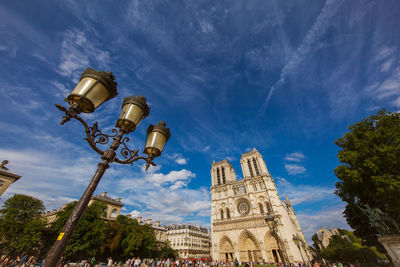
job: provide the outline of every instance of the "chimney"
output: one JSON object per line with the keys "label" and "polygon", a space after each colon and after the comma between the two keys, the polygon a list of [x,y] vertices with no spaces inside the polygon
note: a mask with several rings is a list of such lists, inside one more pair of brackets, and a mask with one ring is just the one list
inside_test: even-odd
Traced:
{"label": "chimney", "polygon": [[142,217],[140,216],[137,217],[137,222],[140,224],[142,221]]}
{"label": "chimney", "polygon": [[151,225],[151,219],[146,219],[146,224]]}
{"label": "chimney", "polygon": [[103,192],[101,196],[104,197],[106,197],[107,193],[108,192]]}
{"label": "chimney", "polygon": [[160,225],[160,221],[156,221],[155,224],[155,226],[159,227]]}

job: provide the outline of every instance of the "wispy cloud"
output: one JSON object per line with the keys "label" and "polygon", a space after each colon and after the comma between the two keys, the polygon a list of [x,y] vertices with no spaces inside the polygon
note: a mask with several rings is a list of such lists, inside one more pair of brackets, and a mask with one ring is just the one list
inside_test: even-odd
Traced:
{"label": "wispy cloud", "polygon": [[302,165],[301,166],[300,162],[304,161],[305,157],[303,153],[301,152],[295,152],[287,154],[286,155],[284,158],[285,163],[284,166],[289,175],[295,175],[302,174],[306,172],[306,168]]}
{"label": "wispy cloud", "polygon": [[298,162],[303,161],[305,158],[304,154],[300,152],[292,152],[294,153],[286,154],[286,156],[284,158],[285,161],[289,161]]}
{"label": "wispy cloud", "polygon": [[58,67],[58,71],[61,75],[66,76],[72,78],[75,82],[77,81],[81,71],[85,69],[91,64],[88,63],[94,63],[101,68],[105,68],[109,65],[110,61],[110,55],[108,51],[104,51],[86,37],[85,33],[76,29],[68,30],[63,33],[63,40],[61,46],[61,56],[60,63]]}
{"label": "wispy cloud", "polygon": [[175,153],[171,155],[166,155],[167,158],[174,160],[174,162],[175,162],[180,165],[186,165],[188,163],[188,159],[183,156],[183,155],[179,153]]}
{"label": "wispy cloud", "polygon": [[340,206],[330,208],[325,210],[314,212],[316,211],[304,211],[297,213],[297,217],[302,228],[303,233],[310,244],[312,244],[311,237],[323,226],[326,228],[334,228],[351,229],[346,222],[343,213],[344,207],[340,205]]}
{"label": "wispy cloud", "polygon": [[294,184],[290,182],[284,178],[278,176],[277,181],[278,192],[287,194],[293,205],[296,205],[304,203],[313,203],[322,202],[329,199],[336,199],[336,196],[334,194],[334,187],[325,187],[316,185],[298,184]]}
{"label": "wispy cloud", "polygon": [[302,174],[306,172],[306,168],[300,165],[294,164],[284,164],[285,168],[289,175],[295,175]]}
{"label": "wispy cloud", "polygon": [[289,74],[297,68],[297,67],[304,59],[312,48],[315,43],[325,32],[328,26],[331,19],[336,13],[344,1],[345,0],[327,0],[325,4],[312,27],[307,33],[301,44],[293,55],[287,63],[283,68],[280,75],[280,79],[270,88],[267,96],[262,107],[264,111],[275,90],[280,88],[285,82]]}

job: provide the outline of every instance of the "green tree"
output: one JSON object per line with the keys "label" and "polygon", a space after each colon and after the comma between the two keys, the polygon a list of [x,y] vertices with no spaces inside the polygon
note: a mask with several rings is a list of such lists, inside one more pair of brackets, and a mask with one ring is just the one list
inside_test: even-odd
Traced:
{"label": "green tree", "polygon": [[314,248],[317,253],[319,253],[320,249],[319,244],[320,242],[318,238],[317,234],[315,234],[312,236],[313,246]]}
{"label": "green tree", "polygon": [[171,258],[176,259],[178,255],[178,252],[172,248],[170,246],[168,242],[165,242],[159,249],[158,254],[157,256],[161,258]]}
{"label": "green tree", "polygon": [[400,221],[400,132],[400,114],[396,113],[386,112],[386,110],[380,110],[377,114],[354,124],[349,127],[350,131],[342,137],[337,139],[334,143],[342,149],[338,152],[338,158],[342,164],[335,169],[335,174],[339,180],[336,184],[336,193],[340,198],[347,203],[344,213],[348,223],[355,230],[355,234],[366,240],[368,244],[378,244],[377,239],[378,232],[370,226],[368,218],[360,209],[359,207],[365,208],[367,205],[372,208],[378,208],[382,211],[388,214],[396,221]]}
{"label": "green tree", "polygon": [[39,253],[41,237],[42,232],[45,227],[45,222],[42,217],[42,213],[46,210],[42,201],[27,195],[16,194],[7,200],[0,211],[0,249],[2,253],[13,256],[24,253],[32,255]]}
{"label": "green tree", "polygon": [[121,246],[124,256],[127,257],[137,256],[142,257],[152,257],[157,251],[157,243],[154,231],[149,225],[141,225],[137,223],[137,221],[132,219],[125,216],[118,216],[117,221],[122,225]]}
{"label": "green tree", "polygon": [[347,239],[338,235],[331,236],[330,242],[327,248],[321,250],[320,255],[324,258],[331,261],[338,261],[344,263],[362,263],[362,266],[378,266],[377,263],[379,259],[386,259],[386,257],[378,252],[375,247],[370,247],[364,246],[358,243],[353,243]]}
{"label": "green tree", "polygon": [[[68,244],[64,253],[64,258],[68,260],[78,260],[94,256],[99,254],[99,249],[104,243],[107,237],[108,227],[104,219],[101,217],[105,215],[106,204],[95,201],[91,205],[87,207],[72,236],[68,243]],[[52,224],[52,237],[50,242],[54,243],[58,235],[62,230],[64,225],[68,219],[77,203],[73,202],[69,204],[59,212],[58,212],[56,221]]]}

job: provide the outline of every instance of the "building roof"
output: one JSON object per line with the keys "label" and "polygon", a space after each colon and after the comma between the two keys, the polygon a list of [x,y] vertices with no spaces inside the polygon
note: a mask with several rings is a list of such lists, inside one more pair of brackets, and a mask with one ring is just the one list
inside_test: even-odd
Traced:
{"label": "building roof", "polygon": [[112,204],[118,206],[122,207],[124,205],[121,202],[120,198],[118,199],[114,199],[108,196],[107,197],[107,192],[103,192],[102,195],[96,195],[91,198],[94,200],[96,200]]}
{"label": "building roof", "polygon": [[208,233],[208,229],[197,225],[185,224],[176,224],[178,225],[172,224],[174,225],[169,225],[165,227],[169,230],[184,229],[188,229],[200,231],[204,233]]}
{"label": "building roof", "polygon": [[22,177],[21,176],[11,172],[5,165],[8,164],[8,160],[4,160],[0,165],[0,175],[2,175],[8,178],[11,178],[15,180],[15,181]]}

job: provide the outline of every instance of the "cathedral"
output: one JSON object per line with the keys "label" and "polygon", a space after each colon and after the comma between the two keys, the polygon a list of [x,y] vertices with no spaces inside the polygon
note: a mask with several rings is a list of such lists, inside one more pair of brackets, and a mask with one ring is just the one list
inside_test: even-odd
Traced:
{"label": "cathedral", "polygon": [[[282,262],[291,263],[309,262],[311,255],[294,211],[290,202],[286,196],[286,201],[282,201],[278,194],[275,184],[260,153],[255,149],[242,155],[240,161],[243,174],[243,180],[236,180],[235,171],[229,161],[225,160],[212,163],[211,174],[212,183],[211,190],[212,209],[211,220],[211,238],[212,242],[211,253],[214,260],[232,262],[236,258],[241,262]],[[268,214],[276,223],[273,231],[269,228],[266,219]]]}

